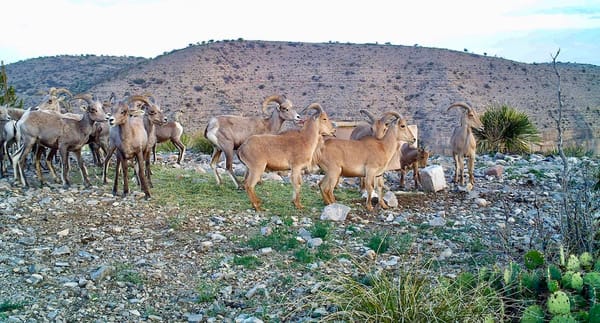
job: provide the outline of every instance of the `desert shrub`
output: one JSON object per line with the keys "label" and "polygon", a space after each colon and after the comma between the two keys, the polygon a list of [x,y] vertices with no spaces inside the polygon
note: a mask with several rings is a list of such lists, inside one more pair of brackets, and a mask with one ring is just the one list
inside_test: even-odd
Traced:
{"label": "desert shrub", "polygon": [[200,152],[206,154],[212,154],[213,148],[212,144],[202,135],[204,134],[197,132],[199,133],[195,133],[189,138],[187,147],[189,147],[191,151]]}
{"label": "desert shrub", "polygon": [[481,116],[481,120],[484,126],[484,130],[474,130],[474,134],[478,140],[478,147],[479,151],[487,153],[492,152],[511,153],[520,154],[529,152],[532,143],[536,143],[540,141],[539,133],[537,129],[526,114],[506,105],[497,106],[489,109]]}
{"label": "desert shrub", "polygon": [[582,157],[587,156],[589,157],[593,156],[593,151],[587,150],[584,146],[579,144],[574,144],[576,145],[572,145],[566,146],[563,148],[565,156],[570,157]]}
{"label": "desert shrub", "polygon": [[[197,132],[190,135],[185,133],[181,137],[181,141],[190,151],[203,153],[206,154],[212,154],[212,144],[204,137],[202,132]],[[170,141],[166,141],[157,145],[157,151],[162,152],[174,152],[178,151],[177,147]]]}

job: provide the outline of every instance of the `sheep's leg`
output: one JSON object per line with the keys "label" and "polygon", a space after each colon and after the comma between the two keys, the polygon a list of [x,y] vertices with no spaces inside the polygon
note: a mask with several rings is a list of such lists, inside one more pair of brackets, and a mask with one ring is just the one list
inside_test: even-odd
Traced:
{"label": "sheep's leg", "polygon": [[147,184],[149,188],[153,188],[153,184],[151,178],[152,175],[150,162],[149,155],[145,162],[145,168]]}
{"label": "sheep's leg", "polygon": [[22,176],[22,172],[20,170],[20,166],[19,161],[22,155],[23,150],[25,149],[24,145],[22,145],[11,155],[9,156],[12,161],[13,172],[14,180],[15,183],[19,181],[20,180]]}
{"label": "sheep's leg", "polygon": [[[59,183],[58,175],[56,173],[53,162],[54,157],[56,157],[57,153],[57,149],[51,149],[49,153],[46,155],[45,162],[48,169],[55,183]],[[69,166],[68,161],[68,159],[63,162],[66,163],[67,167]],[[38,163],[40,162],[39,158],[36,158]],[[44,151],[43,148],[42,151]]]}
{"label": "sheep's leg", "polygon": [[371,203],[371,199],[373,195],[374,178],[372,174],[367,174],[365,178],[365,188],[367,192],[366,203],[366,208],[369,212],[373,211],[373,207]]}
{"label": "sheep's leg", "polygon": [[6,165],[4,162],[6,149],[5,147],[5,143],[3,141],[2,146],[1,148],[0,146],[0,178],[4,178],[4,177],[7,172]]}
{"label": "sheep's leg", "polygon": [[459,156],[459,181],[460,185],[464,185],[465,184],[464,169],[465,164],[464,161],[464,156]]}
{"label": "sheep's leg", "polygon": [[[113,196],[117,196],[119,178],[119,174],[120,170],[119,168],[121,165],[121,157],[120,153],[117,153],[117,156],[115,168],[115,174],[114,179],[112,192]],[[106,170],[106,165],[105,167],[105,172]],[[106,179],[106,175],[104,178]]]}
{"label": "sheep's leg", "polygon": [[421,186],[421,182],[418,164],[418,161],[413,164],[413,177],[415,185],[415,189],[418,190]]}
{"label": "sheep's leg", "polygon": [[43,151],[43,149],[38,145],[35,152],[34,159],[34,168],[35,166],[37,176],[40,183],[40,187],[42,187],[44,182],[44,180],[41,167],[41,155]]}
{"label": "sheep's leg", "polygon": [[404,189],[405,187],[405,181],[406,171],[404,167],[402,167],[399,172],[400,173],[400,177],[399,182],[401,188]]}
{"label": "sheep's leg", "polygon": [[[246,180],[244,183],[244,187],[251,202],[256,211],[261,211],[261,201],[257,196],[255,190],[255,186],[260,179],[262,172],[251,170],[249,167]],[[263,172],[265,166],[262,166]]]}
{"label": "sheep's leg", "polygon": [[171,139],[171,142],[178,148],[179,152],[177,162],[177,164],[181,164],[181,162],[184,158],[185,152],[186,152],[186,148],[184,144],[178,139]]}
{"label": "sheep's leg", "polygon": [[[81,150],[75,150],[74,153],[79,166],[84,185],[87,188],[91,186],[91,184],[89,180],[87,169],[84,163],[83,159],[81,155]],[[68,181],[68,176],[67,179]]]}
{"label": "sheep's leg", "polygon": [[124,198],[129,194],[128,179],[128,161],[124,156],[121,161],[121,167],[123,178],[123,192],[122,197]]}
{"label": "sheep's leg", "polygon": [[157,144],[154,144],[152,147],[152,152],[153,158],[152,163],[155,163],[156,161],[156,148]]}
{"label": "sheep's leg", "polygon": [[[339,174],[341,174],[341,170],[336,171],[338,172],[327,171],[324,177],[319,183],[320,190],[325,204],[328,205],[336,202],[336,200],[333,192],[335,187],[337,184],[340,177]],[[338,174],[337,176],[333,174]]]}
{"label": "sheep's leg", "polygon": [[291,180],[293,187],[293,195],[292,199],[294,204],[297,209],[301,209],[304,208],[300,201],[301,189],[302,179],[301,174],[302,170],[300,169],[292,169]]}
{"label": "sheep's leg", "polygon": [[150,199],[150,194],[147,182],[146,182],[144,166],[145,164],[144,156],[143,152],[139,151],[136,155],[136,159],[138,164],[138,172],[139,176],[138,176],[141,188],[145,194],[145,199]]}
{"label": "sheep's leg", "polygon": [[[5,166],[4,161],[6,149],[4,148],[5,146],[6,138],[2,138],[0,141],[1,141],[0,150],[0,178],[3,178],[6,172],[5,171]],[[0,125],[0,136],[3,136],[3,122],[1,127]]]}
{"label": "sheep's leg", "polygon": [[456,184],[460,184],[459,178],[461,177],[462,173],[463,161],[461,156],[457,154],[454,154],[453,157],[455,165],[455,169],[454,182]]}
{"label": "sheep's leg", "polygon": [[473,156],[469,156],[468,159],[468,166],[469,180],[470,184],[474,186],[475,182],[474,175],[474,167],[475,157]]}
{"label": "sheep's leg", "polygon": [[15,182],[20,181],[23,187],[28,187],[28,185],[24,172],[27,156],[31,151],[34,143],[23,143],[16,152],[12,155],[11,159],[13,160],[13,173],[14,171]]}
{"label": "sheep's leg", "polygon": [[[107,184],[107,171],[111,157],[112,157],[112,155],[116,149],[116,147],[112,145],[108,148],[104,161],[103,166],[103,184]],[[117,163],[116,167],[117,171],[119,170],[119,166]]]}
{"label": "sheep's leg", "polygon": [[213,147],[213,152],[212,157],[210,162],[210,166],[213,171],[217,184],[220,185],[222,183],[220,175],[218,173],[217,168],[216,166],[220,158],[222,152],[223,151],[216,147]]}
{"label": "sheep's leg", "polygon": [[234,183],[238,190],[241,185],[241,184],[235,176],[233,172],[233,158],[234,160],[233,151],[233,145],[229,146],[231,147],[224,147],[223,152],[225,153],[226,169],[227,170],[229,175]]}
{"label": "sheep's leg", "polygon": [[382,175],[375,177],[375,188],[377,189],[378,199],[379,204],[383,209],[387,209],[388,207],[383,198],[383,196],[382,191],[385,184],[384,185],[384,180],[383,175]]}
{"label": "sheep's leg", "polygon": [[66,148],[67,147],[61,146],[59,152],[60,158],[62,162],[62,171],[61,176],[62,184],[64,188],[68,188],[70,185],[69,175],[68,158],[68,152]]}

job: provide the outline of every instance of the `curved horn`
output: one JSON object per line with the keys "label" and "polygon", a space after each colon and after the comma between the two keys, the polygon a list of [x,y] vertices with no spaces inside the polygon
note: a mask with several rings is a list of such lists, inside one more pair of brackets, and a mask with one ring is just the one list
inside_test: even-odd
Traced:
{"label": "curved horn", "polygon": [[318,114],[323,113],[323,111],[322,106],[318,103],[312,103],[304,109],[303,108],[302,113],[306,112],[308,110],[312,109],[316,110]]}
{"label": "curved horn", "polygon": [[133,95],[128,98],[128,103],[130,104],[134,102],[135,101],[140,101],[149,106],[152,105],[150,101],[149,100],[148,96],[144,95]]}
{"label": "curved horn", "polygon": [[361,109],[359,112],[364,115],[368,117],[369,119],[369,123],[372,124],[375,122],[375,118],[373,114],[367,110]]}
{"label": "curved horn", "polygon": [[472,107],[470,105],[465,102],[456,102],[449,106],[447,110],[448,111],[454,107],[460,107],[467,110],[472,110]]}
{"label": "curved horn", "polygon": [[285,98],[281,95],[271,95],[264,100],[262,106],[262,110],[266,115],[266,110],[270,102],[276,102],[280,105],[284,102]]}
{"label": "curved horn", "polygon": [[87,93],[82,93],[84,94],[78,94],[72,97],[71,100],[75,100],[80,99],[86,101],[86,102],[88,105],[88,107],[91,107],[93,104],[93,98],[91,94]]}
{"label": "curved horn", "polygon": [[388,111],[383,115],[382,119],[386,120],[386,121],[392,117],[394,117],[399,120],[402,119],[402,115],[395,111]]}
{"label": "curved horn", "polygon": [[71,97],[73,97],[73,95],[68,89],[64,88],[56,88],[52,87],[49,91],[50,94],[54,96],[57,96],[63,93],[64,93],[70,96]]}
{"label": "curved horn", "polygon": [[154,103],[152,104],[156,105],[156,100],[152,94],[148,92],[149,93],[144,93],[143,95],[149,99],[151,103]]}

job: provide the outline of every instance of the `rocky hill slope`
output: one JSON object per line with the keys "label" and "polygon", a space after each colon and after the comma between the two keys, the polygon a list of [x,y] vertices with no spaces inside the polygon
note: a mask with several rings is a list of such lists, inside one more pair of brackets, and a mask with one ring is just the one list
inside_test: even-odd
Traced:
{"label": "rocky hill slope", "polygon": [[[277,42],[237,40],[205,43],[170,52],[150,60],[126,58],[119,64],[94,64],[108,68],[94,85],[79,87],[105,97],[114,92],[120,97],[129,93],[151,92],[155,95],[169,115],[178,117],[188,132],[203,131],[209,116],[217,114],[232,114],[255,115],[259,113],[259,105],[266,96],[277,93],[285,94],[298,106],[303,107],[313,102],[320,102],[333,118],[340,120],[359,120],[359,109],[368,108],[377,114],[390,109],[399,111],[420,128],[419,136],[423,143],[440,153],[448,153],[447,142],[453,128],[458,122],[458,113],[445,111],[452,102],[463,100],[472,103],[480,113],[494,104],[507,104],[527,113],[542,133],[543,143],[538,149],[551,149],[556,141],[556,124],[550,113],[557,110],[557,79],[551,64],[526,64],[495,57],[455,51],[414,46],[362,44]],[[593,65],[559,63],[564,104],[565,130],[565,145],[581,145],[598,153],[600,147],[600,67]],[[31,86],[17,86],[18,94],[31,96],[33,89],[38,90],[83,78],[84,69],[78,74],[59,68],[44,73],[54,74],[53,83],[33,84],[34,75],[20,75],[13,66],[18,63],[6,66],[10,82],[20,84],[22,78],[28,78]],[[94,69],[82,56],[81,65]],[[40,59],[40,65],[52,66],[51,62]]]}

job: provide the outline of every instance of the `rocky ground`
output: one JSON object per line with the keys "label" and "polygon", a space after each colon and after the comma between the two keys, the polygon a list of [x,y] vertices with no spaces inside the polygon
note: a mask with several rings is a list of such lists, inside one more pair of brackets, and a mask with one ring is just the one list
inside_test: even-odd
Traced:
{"label": "rocky ground", "polygon": [[[113,197],[108,186],[62,188],[58,185],[27,189],[12,185],[12,179],[0,179],[0,308],[15,305],[15,309],[0,312],[0,322],[127,322],[150,321],[181,322],[207,322],[315,321],[331,310],[330,304],[319,304],[314,296],[330,274],[338,272],[352,273],[354,261],[388,271],[416,259],[437,259],[441,274],[451,276],[461,271],[518,260],[524,250],[549,246],[560,240],[558,216],[561,164],[559,159],[534,154],[526,158],[498,155],[493,157],[483,156],[478,159],[476,184],[472,192],[452,187],[436,193],[425,193],[412,190],[398,190],[394,174],[387,179],[400,206],[368,215],[360,204],[353,204],[346,220],[334,224],[326,242],[311,236],[310,228],[320,221],[318,216],[297,215],[289,219],[250,210],[239,212],[229,211],[225,202],[221,210],[183,210],[144,200],[142,194],[136,193],[127,198]],[[293,252],[279,251],[272,248],[253,249],[242,243],[255,233],[266,235],[281,226],[287,226],[297,233],[297,240],[312,249],[325,242],[334,254],[348,256],[303,263],[296,260]],[[382,231],[394,238],[397,247],[379,255],[367,247],[368,237]],[[199,173],[208,170],[208,156],[190,154],[181,167]],[[430,163],[442,165],[449,181],[452,170],[451,158],[435,156]],[[598,161],[585,158],[570,158],[571,166],[578,170],[590,164],[597,169]],[[261,260],[254,265],[235,263],[242,255]],[[486,169],[502,165],[502,176],[485,175]],[[162,167],[180,167],[165,159]],[[309,175],[304,180],[314,183],[318,175]],[[172,222],[184,213],[186,218],[176,225]]]}

